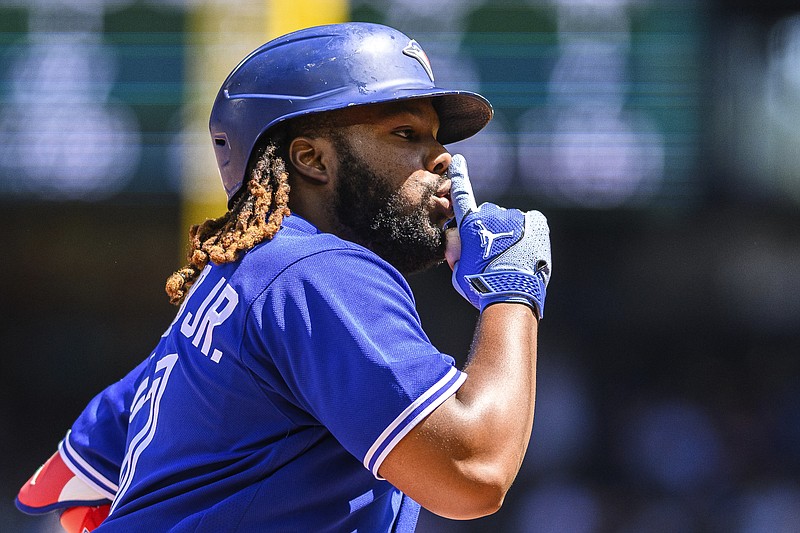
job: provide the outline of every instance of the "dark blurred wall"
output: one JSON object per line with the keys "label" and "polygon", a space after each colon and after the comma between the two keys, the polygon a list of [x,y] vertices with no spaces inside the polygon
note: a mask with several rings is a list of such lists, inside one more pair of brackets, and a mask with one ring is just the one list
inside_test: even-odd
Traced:
{"label": "dark blurred wall", "polygon": [[149,353],[175,313],[164,292],[164,279],[177,268],[179,259],[178,205],[174,202],[143,206],[128,204],[44,204],[0,203],[0,226],[6,228],[3,274],[0,279],[0,335],[6,356],[0,358],[0,375],[4,376],[0,406],[0,442],[4,451],[0,460],[0,488],[4,503],[14,498],[16,485],[24,481],[52,452],[84,405],[108,384],[120,378]]}

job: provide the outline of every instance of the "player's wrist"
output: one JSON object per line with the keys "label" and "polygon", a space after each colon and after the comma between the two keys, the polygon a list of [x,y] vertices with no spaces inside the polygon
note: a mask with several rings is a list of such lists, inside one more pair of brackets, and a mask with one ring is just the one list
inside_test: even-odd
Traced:
{"label": "player's wrist", "polygon": [[527,305],[535,311],[537,317],[541,319],[543,315],[546,293],[546,283],[541,274],[537,273],[520,271],[502,271],[498,272],[487,272],[466,277],[473,291],[478,294],[478,308],[482,311],[489,305],[496,303],[515,303]]}

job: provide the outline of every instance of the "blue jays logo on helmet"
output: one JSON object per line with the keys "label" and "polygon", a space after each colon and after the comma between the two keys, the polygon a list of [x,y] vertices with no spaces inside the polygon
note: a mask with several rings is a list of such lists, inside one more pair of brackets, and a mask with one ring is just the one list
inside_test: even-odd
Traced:
{"label": "blue jays logo on helmet", "polygon": [[417,42],[418,41],[412,39],[402,51],[405,54],[418,60],[430,78],[431,82],[435,81],[431,65],[427,55]]}
{"label": "blue jays logo on helmet", "polygon": [[395,29],[378,24],[353,22],[307,28],[274,39],[249,54],[230,74],[221,87],[211,111],[210,130],[221,177],[229,201],[242,186],[251,152],[262,135],[278,123],[298,116],[361,105],[416,98],[430,98],[440,120],[438,140],[443,144],[459,141],[475,134],[489,122],[493,113],[491,105],[483,96],[472,92],[435,87],[433,71],[428,57],[417,42]]}

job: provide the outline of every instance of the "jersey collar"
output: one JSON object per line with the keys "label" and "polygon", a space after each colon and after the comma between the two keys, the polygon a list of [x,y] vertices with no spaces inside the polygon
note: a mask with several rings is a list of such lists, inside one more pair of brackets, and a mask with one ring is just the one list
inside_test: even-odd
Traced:
{"label": "jersey collar", "polygon": [[306,233],[313,234],[321,233],[315,226],[300,216],[292,213],[289,217],[283,217],[282,226]]}

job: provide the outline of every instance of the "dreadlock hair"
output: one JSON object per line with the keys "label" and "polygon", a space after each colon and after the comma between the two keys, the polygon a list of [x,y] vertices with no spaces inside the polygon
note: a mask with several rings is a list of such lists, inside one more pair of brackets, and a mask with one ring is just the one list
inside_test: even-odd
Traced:
{"label": "dreadlock hair", "polygon": [[241,254],[265,240],[272,239],[280,228],[284,217],[291,215],[288,207],[289,193],[288,175],[284,159],[279,154],[275,141],[266,140],[254,151],[249,168],[250,179],[234,198],[228,211],[221,217],[193,225],[189,232],[188,264],[178,270],[167,278],[165,290],[172,304],[179,306],[200,273],[210,260],[217,264],[221,264],[236,261]]}

